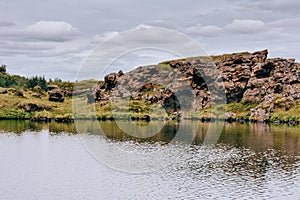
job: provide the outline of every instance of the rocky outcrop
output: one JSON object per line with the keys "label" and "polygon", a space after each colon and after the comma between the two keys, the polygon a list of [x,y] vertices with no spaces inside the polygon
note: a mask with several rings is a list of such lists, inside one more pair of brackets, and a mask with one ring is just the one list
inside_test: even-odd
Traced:
{"label": "rocky outcrop", "polygon": [[[90,104],[95,100],[96,102],[111,101],[115,97],[129,98],[143,100],[151,104],[157,103],[163,106],[169,114],[180,112],[182,106],[178,102],[177,95],[181,92],[174,90],[169,90],[170,86],[174,86],[174,79],[179,88],[183,88],[186,85],[190,86],[195,97],[193,104],[193,109],[199,110],[210,107],[213,90],[209,89],[211,85],[224,83],[224,88],[227,103],[254,102],[259,105],[248,112],[249,119],[260,121],[268,121],[276,108],[288,110],[297,104],[300,99],[300,64],[293,59],[273,58],[267,59],[268,51],[266,50],[251,53],[237,53],[221,57],[213,57],[214,60],[199,58],[184,59],[165,62],[161,64],[143,67],[139,67],[125,74],[122,72],[109,74],[105,77],[104,81],[94,88],[88,96]],[[230,118],[235,117],[236,113],[228,113],[225,117]],[[214,73],[212,65],[215,65],[218,73]],[[210,83],[216,79],[216,83]],[[185,101],[190,101],[190,98]]]}
{"label": "rocky outcrop", "polygon": [[65,98],[66,97],[71,97],[73,92],[73,87],[71,86],[63,86],[59,87],[58,85],[50,84],[48,86],[47,84],[48,91],[57,90],[61,90],[63,93]]}
{"label": "rocky outcrop", "polygon": [[33,103],[20,103],[18,106],[18,108],[23,109],[27,112],[43,111],[44,110],[51,110],[51,107],[50,107],[46,105],[39,104]]}
{"label": "rocky outcrop", "polygon": [[111,73],[107,75],[104,77],[104,81],[99,83],[92,91],[88,91],[87,94],[88,99],[88,103],[91,103],[95,101],[107,101],[109,100],[111,96],[111,92],[113,88],[114,88],[118,81],[124,74],[122,70],[121,70],[117,73]]}
{"label": "rocky outcrop", "polygon": [[60,89],[55,89],[51,90],[48,92],[49,96],[49,101],[60,102],[64,102],[64,94],[62,90]]}

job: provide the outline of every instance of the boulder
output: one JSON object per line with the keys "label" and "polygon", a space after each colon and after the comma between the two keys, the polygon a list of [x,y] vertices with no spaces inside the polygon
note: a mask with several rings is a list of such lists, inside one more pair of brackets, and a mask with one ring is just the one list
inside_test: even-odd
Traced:
{"label": "boulder", "polygon": [[64,94],[62,90],[60,89],[55,89],[51,90],[48,92],[49,96],[49,101],[60,102],[64,102]]}
{"label": "boulder", "polygon": [[18,108],[23,109],[27,112],[43,111],[44,110],[51,110],[51,107],[46,105],[33,103],[20,103],[18,106]]}

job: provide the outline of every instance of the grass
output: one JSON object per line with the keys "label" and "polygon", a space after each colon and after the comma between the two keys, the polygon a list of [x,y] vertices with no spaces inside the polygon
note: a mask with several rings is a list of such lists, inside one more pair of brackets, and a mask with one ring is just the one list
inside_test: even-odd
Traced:
{"label": "grass", "polygon": [[113,118],[111,117],[122,119],[126,119],[130,118],[137,119],[144,119],[147,115],[151,118],[159,118],[167,116],[165,112],[162,108],[158,108],[158,105],[150,105],[145,102],[146,101],[140,100],[132,100],[128,101],[120,101],[112,103],[107,103],[104,105],[100,106],[99,102],[95,104],[95,109],[96,117],[103,120]]}
{"label": "grass", "polygon": [[[78,96],[74,101],[76,103],[73,112],[72,103],[72,97],[65,97],[65,101],[63,103],[57,102],[52,102],[48,101],[48,94],[38,88],[20,90],[25,96],[16,96],[15,93],[16,89],[12,88],[5,88],[9,92],[6,94],[0,94],[0,119],[29,119],[33,118],[38,119],[42,118],[61,119],[73,119],[74,115],[78,118],[96,118],[102,120],[108,120],[114,118],[127,119],[131,118],[138,119],[142,119],[149,116],[152,119],[173,118],[173,116],[168,116],[163,108],[156,104],[150,105],[143,100],[131,100],[127,102],[122,101],[112,104],[108,102],[104,103],[87,104],[87,100],[84,94]],[[250,108],[255,108],[260,103],[248,102],[241,102],[237,103],[231,103],[224,105],[218,105],[213,108],[206,108],[196,112],[191,112],[186,114],[185,117],[196,118],[194,119],[216,118],[220,118],[221,114],[225,112],[231,112],[237,114],[232,117],[235,119],[250,120]],[[286,110],[280,105],[286,101],[280,94],[275,94],[276,98],[274,110],[271,114],[270,122],[292,123],[290,122],[300,123],[300,102],[295,106],[288,110]],[[18,107],[22,104],[28,104],[30,103],[34,104],[41,108],[46,108],[30,112]],[[100,82],[96,80],[86,80],[80,82],[79,87],[81,89],[89,88],[93,85],[96,85]],[[215,61],[221,59],[225,59],[232,54],[225,54],[220,56],[215,56],[209,57]],[[158,65],[161,68],[165,70],[170,70],[169,60]],[[154,95],[154,91],[152,89],[142,92],[144,95]],[[40,98],[34,97],[35,92],[40,94]],[[72,87],[71,83],[67,83],[64,87]],[[163,89],[167,86],[158,86],[157,89]],[[264,108],[268,109],[270,105],[265,104]],[[221,112],[224,107],[225,111]],[[247,54],[246,52],[241,54]]]}
{"label": "grass", "polygon": [[218,119],[224,119],[224,113],[227,112],[231,112],[237,114],[232,118],[234,119],[249,120],[250,114],[250,109],[255,107],[259,104],[257,103],[244,102],[241,102],[237,103],[230,103],[225,105],[221,104],[213,106],[213,107],[201,109],[200,111],[188,113],[187,117],[190,117],[196,119],[211,119],[209,118]]}
{"label": "grass", "polygon": [[89,80],[82,80],[78,82],[76,82],[73,84],[73,88],[75,85],[76,90],[86,89],[90,89],[95,86],[96,86],[101,82],[103,81],[100,81],[92,79],[87,79]]}
{"label": "grass", "polygon": [[[0,95],[0,119],[28,119],[33,118],[37,119],[44,118],[49,118],[61,120],[64,119],[73,119],[72,101],[71,97],[66,97],[64,103],[48,101],[48,94],[44,92],[40,99],[32,96],[34,92],[30,90],[23,90],[24,97],[16,96],[11,89],[9,93]],[[96,118],[100,120],[109,120],[113,118],[126,119],[132,118],[137,119],[145,119],[146,115],[153,119],[172,118],[172,116],[168,116],[163,108],[156,104],[152,105],[147,104],[144,100],[140,100],[120,101],[113,104],[108,102],[104,103],[87,104],[87,99],[82,97],[74,99],[78,101],[74,109],[76,118]],[[214,118],[219,118],[217,114],[224,113],[223,107],[226,112],[231,112],[237,114],[232,118],[235,119],[250,120],[250,109],[255,107],[260,103],[244,102],[238,103],[231,103],[224,105],[218,105],[213,108],[208,108],[200,110],[201,111],[187,113],[186,117],[197,119]],[[286,110],[276,105],[273,113],[271,113],[270,122],[291,123],[300,123],[300,101],[298,104],[289,110]],[[19,104],[25,104],[27,103],[31,103],[48,109],[31,112],[27,112],[23,109],[19,108]],[[282,98],[278,95],[278,101]]]}
{"label": "grass", "polygon": [[249,120],[250,116],[250,109],[255,108],[260,103],[254,102],[241,102],[237,103],[230,103],[226,105],[226,111],[228,112],[232,112],[236,114],[236,119]]}
{"label": "grass", "polygon": [[298,104],[291,108],[292,109],[286,110],[279,108],[275,108],[274,113],[272,115],[270,119],[271,122],[276,122],[287,123],[292,122],[296,123],[300,123],[300,102],[298,102]]}
{"label": "grass", "polygon": [[[70,97],[66,97],[64,103],[56,102],[52,102],[48,101],[48,96],[46,92],[39,98],[34,97],[31,95],[35,92],[28,90],[23,90],[24,97],[16,96],[10,92],[6,94],[1,94],[0,97],[1,101],[0,102],[0,119],[19,119],[42,118],[55,118],[61,115],[72,115],[72,101]],[[27,112],[23,109],[19,108],[18,105],[23,104],[32,103],[37,105],[41,107],[47,107],[51,109],[39,111],[31,112]]]}

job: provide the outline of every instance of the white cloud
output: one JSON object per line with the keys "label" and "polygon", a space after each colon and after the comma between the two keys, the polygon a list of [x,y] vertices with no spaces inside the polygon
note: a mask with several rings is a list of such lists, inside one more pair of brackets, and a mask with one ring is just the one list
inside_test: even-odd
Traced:
{"label": "white cloud", "polygon": [[226,25],[226,30],[228,30],[231,32],[247,34],[257,33],[262,31],[264,28],[265,23],[260,20],[256,20],[246,19],[243,20],[237,19],[236,20],[232,20],[234,21],[230,24]]}
{"label": "white cloud", "polygon": [[199,35],[207,37],[214,37],[219,36],[222,32],[222,28],[218,27],[219,26],[209,25],[203,26],[199,24],[198,25],[189,27],[184,31],[186,32],[193,35]]}
{"label": "white cloud", "polygon": [[39,21],[34,24],[27,26],[25,30],[26,30],[27,34],[34,39],[48,41],[52,41],[61,42],[68,41],[73,39],[77,36],[79,35],[79,31],[70,24],[66,22],[62,21]]}

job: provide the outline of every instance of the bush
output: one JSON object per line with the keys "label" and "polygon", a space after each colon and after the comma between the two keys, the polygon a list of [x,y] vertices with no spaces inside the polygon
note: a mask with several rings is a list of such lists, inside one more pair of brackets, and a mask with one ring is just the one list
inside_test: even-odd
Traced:
{"label": "bush", "polygon": [[44,76],[42,77],[34,76],[36,77],[33,77],[29,79],[27,84],[27,88],[34,88],[36,86],[40,86],[41,89],[45,91],[48,91],[47,82]]}
{"label": "bush", "polygon": [[7,66],[5,65],[1,65],[0,68],[0,73],[6,73],[6,70]]}

